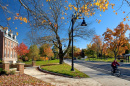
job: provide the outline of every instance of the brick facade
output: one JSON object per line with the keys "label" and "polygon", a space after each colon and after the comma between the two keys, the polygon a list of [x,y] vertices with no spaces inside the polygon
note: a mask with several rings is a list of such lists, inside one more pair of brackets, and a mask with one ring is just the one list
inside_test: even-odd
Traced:
{"label": "brick facade", "polygon": [[14,49],[14,47],[18,45],[18,41],[16,39],[16,35],[12,35],[14,34],[12,32],[8,32],[8,29],[3,30],[3,28],[4,27],[0,26],[0,41],[1,39],[0,44],[0,59],[5,62],[16,63],[17,59],[17,54]]}

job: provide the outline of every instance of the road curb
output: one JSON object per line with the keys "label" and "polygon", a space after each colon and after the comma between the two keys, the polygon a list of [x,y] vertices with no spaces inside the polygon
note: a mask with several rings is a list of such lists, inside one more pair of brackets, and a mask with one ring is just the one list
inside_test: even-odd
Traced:
{"label": "road curb", "polygon": [[41,69],[40,66],[36,68],[38,69],[38,70],[42,72],[54,75],[66,77],[70,78],[74,78],[75,77],[67,75],[56,73],[45,70]]}

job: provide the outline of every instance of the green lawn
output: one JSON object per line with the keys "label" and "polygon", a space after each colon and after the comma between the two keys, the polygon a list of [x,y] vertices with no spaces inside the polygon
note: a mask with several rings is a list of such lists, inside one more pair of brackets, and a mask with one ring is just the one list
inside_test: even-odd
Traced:
{"label": "green lawn", "polygon": [[[36,61],[36,64],[37,66],[42,65],[55,63],[59,63],[59,59],[57,59],[55,60],[43,61]],[[30,62],[23,62],[26,64],[32,64],[32,61],[28,61]]]}
{"label": "green lawn", "polygon": [[[71,70],[71,66],[67,64],[63,63],[65,64],[59,64],[59,59],[55,59],[57,60],[43,61],[36,61],[36,65],[38,66],[41,65],[41,68],[45,70],[57,73],[59,73],[71,76],[76,77],[86,77],[84,78],[88,77],[90,77],[85,74],[81,72],[76,69],[74,70],[76,71],[71,72],[73,71],[69,71]],[[31,61],[29,62],[23,62],[26,64],[30,64],[33,62]],[[48,65],[49,64],[51,65]],[[45,66],[42,66],[43,65]]]}
{"label": "green lawn", "polygon": [[42,69],[45,70],[53,72],[67,75],[75,77],[81,77],[85,78],[90,77],[85,74],[81,72],[76,69],[74,70],[76,71],[69,71],[71,70],[71,66],[67,64],[63,63],[65,64],[58,64],[54,65],[54,64],[50,66],[51,65],[47,66],[41,66]]}
{"label": "green lawn", "polygon": [[[114,58],[101,59],[93,58],[88,58],[84,60],[87,61],[99,61],[108,62],[112,62],[116,59]],[[119,62],[121,61],[117,59],[117,62]]]}

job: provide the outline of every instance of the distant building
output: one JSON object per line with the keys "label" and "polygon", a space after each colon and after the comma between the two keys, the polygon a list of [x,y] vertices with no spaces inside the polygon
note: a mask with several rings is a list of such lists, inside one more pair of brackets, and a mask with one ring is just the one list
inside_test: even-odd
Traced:
{"label": "distant building", "polygon": [[16,35],[13,35],[13,33],[8,31],[8,28],[0,26],[0,59],[5,62],[16,63],[17,59],[17,54],[14,49],[14,47],[18,45],[18,42],[16,38]]}

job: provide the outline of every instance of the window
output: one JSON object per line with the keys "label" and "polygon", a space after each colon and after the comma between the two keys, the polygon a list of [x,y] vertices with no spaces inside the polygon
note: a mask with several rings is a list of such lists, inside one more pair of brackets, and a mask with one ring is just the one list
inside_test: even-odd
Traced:
{"label": "window", "polygon": [[5,47],[7,43],[5,39]]}
{"label": "window", "polygon": [[11,59],[12,57],[12,50],[11,52]]}
{"label": "window", "polygon": [[9,56],[9,49],[8,51],[8,58]]}
{"label": "window", "polygon": [[8,46],[10,46],[10,42],[9,40]]}
{"label": "window", "polygon": [[13,49],[13,42],[11,42],[11,46]]}
{"label": "window", "polygon": [[6,49],[5,47],[4,57],[6,57]]}
{"label": "window", "polygon": [[14,59],[15,57],[15,50],[14,52]]}

